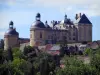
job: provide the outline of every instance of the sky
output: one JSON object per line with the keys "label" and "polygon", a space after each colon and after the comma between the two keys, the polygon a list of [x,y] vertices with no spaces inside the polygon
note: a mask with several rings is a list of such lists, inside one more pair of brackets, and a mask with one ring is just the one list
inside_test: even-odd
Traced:
{"label": "sky", "polygon": [[100,18],[100,0],[0,0],[0,39],[3,39],[4,38],[4,34],[7,30],[9,26],[9,22],[12,20],[14,23],[14,27],[16,27],[16,29],[19,33],[20,38],[21,37],[28,38],[30,37],[30,27],[35,20],[36,13],[38,13],[38,11],[41,15],[41,21],[44,22],[47,20],[48,22],[49,25],[51,21],[54,20],[60,21],[64,19],[65,12],[67,14],[68,18],[72,19],[74,22],[75,18],[75,14],[79,13],[86,14],[86,15],[92,23],[93,27],[93,40],[100,40],[100,34],[99,36],[100,30],[99,31],[100,27],[100,24],[99,26]]}

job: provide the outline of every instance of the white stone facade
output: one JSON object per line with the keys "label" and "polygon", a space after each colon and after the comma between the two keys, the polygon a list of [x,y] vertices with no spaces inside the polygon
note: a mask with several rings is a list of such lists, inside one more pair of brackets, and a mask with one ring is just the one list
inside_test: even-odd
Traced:
{"label": "white stone facade", "polygon": [[[51,22],[51,25],[49,25],[53,27],[47,28],[40,28],[37,23],[35,25],[34,23],[32,27],[31,25],[30,32],[30,44],[31,46],[36,45],[37,42],[38,44],[38,45],[53,44],[60,43],[64,41],[65,40],[68,42],[66,43],[71,43],[75,42],[73,43],[83,42],[87,42],[92,41],[92,24],[88,19],[85,14],[81,15],[80,13],[80,16],[76,14],[77,19],[76,20],[75,22],[71,21],[71,20],[66,18],[67,16],[65,15],[65,19],[61,21],[57,22],[58,21],[55,21],[56,23],[54,26],[54,22]],[[46,21],[46,24],[44,24],[45,26],[48,25]],[[37,22],[41,22],[40,20]]]}

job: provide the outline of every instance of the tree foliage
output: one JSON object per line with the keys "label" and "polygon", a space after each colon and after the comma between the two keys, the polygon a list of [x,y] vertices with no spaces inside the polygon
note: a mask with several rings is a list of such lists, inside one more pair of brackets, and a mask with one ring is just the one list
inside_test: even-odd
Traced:
{"label": "tree foliage", "polygon": [[95,75],[96,73],[96,69],[91,67],[90,65],[85,64],[81,61],[77,59],[78,58],[71,56],[73,57],[64,57],[64,61],[63,59],[65,66],[64,68],[59,68],[56,72],[57,75],[67,75],[65,74],[70,75]]}
{"label": "tree foliage", "polygon": [[[87,57],[90,57],[90,63],[86,64],[81,60],[79,60],[77,55],[64,56],[64,55],[60,58],[58,57],[61,57],[56,55],[54,56],[50,55],[45,52],[39,52],[39,55],[36,54],[36,48],[28,46],[24,48],[23,52],[18,48],[12,48],[11,50],[11,48],[5,51],[6,50],[0,50],[0,75],[100,75],[100,48],[98,48],[95,50],[89,49],[91,48],[86,49],[84,53],[84,58],[87,54]],[[63,67],[58,67],[62,65],[63,65]],[[10,60],[12,61],[7,61]]]}

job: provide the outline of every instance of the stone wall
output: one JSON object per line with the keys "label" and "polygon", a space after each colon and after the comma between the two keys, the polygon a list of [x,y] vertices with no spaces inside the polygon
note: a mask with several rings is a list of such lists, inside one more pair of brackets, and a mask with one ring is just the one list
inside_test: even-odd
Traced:
{"label": "stone wall", "polygon": [[4,49],[6,50],[10,47],[14,47],[19,44],[18,40],[18,36],[15,35],[14,37],[14,35],[10,36],[11,35],[7,36],[4,38]]}

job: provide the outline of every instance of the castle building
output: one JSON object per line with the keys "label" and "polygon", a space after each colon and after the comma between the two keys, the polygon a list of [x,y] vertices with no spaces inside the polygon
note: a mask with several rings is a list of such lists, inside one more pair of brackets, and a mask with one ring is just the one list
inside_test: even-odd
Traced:
{"label": "castle building", "polygon": [[[88,42],[92,41],[92,24],[86,16],[84,13],[82,16],[80,12],[80,14],[76,14],[75,19],[75,21],[70,20],[72,19],[67,18],[67,15],[64,16],[64,20],[60,21],[53,21],[55,20],[51,21],[51,22],[50,26],[48,24],[46,20],[45,24],[41,21],[41,17],[40,13],[37,13],[36,18],[35,16],[36,20],[31,26],[30,29],[30,46],[44,45],[47,44],[54,44],[62,42],[64,42],[64,40],[67,40],[67,43],[73,43],[84,42]],[[49,27],[51,26],[53,27]]]}
{"label": "castle building", "polygon": [[75,19],[75,21],[73,21],[67,17],[67,16],[65,13],[64,20],[60,21],[51,21],[51,22],[50,26],[47,21],[44,24],[41,20],[41,16],[40,13],[37,13],[35,19],[36,19],[34,23],[31,25],[30,30],[30,39],[20,38],[19,37],[19,33],[15,30],[17,29],[13,28],[14,23],[11,21],[9,24],[9,28],[5,34],[4,35],[4,49],[6,50],[10,47],[14,47],[18,46],[18,45],[23,43],[30,42],[30,46],[37,46],[49,44],[55,44],[64,42],[71,43],[75,43],[90,42],[92,41],[92,24],[86,16],[84,13],[82,16],[80,12],[80,14],[76,14]]}
{"label": "castle building", "polygon": [[19,44],[18,40],[19,36],[19,33],[15,30],[17,29],[13,28],[13,24],[15,24],[11,21],[9,24],[9,29],[8,29],[6,33],[5,31],[4,38],[4,50],[6,50],[10,47],[14,47],[18,45]]}

